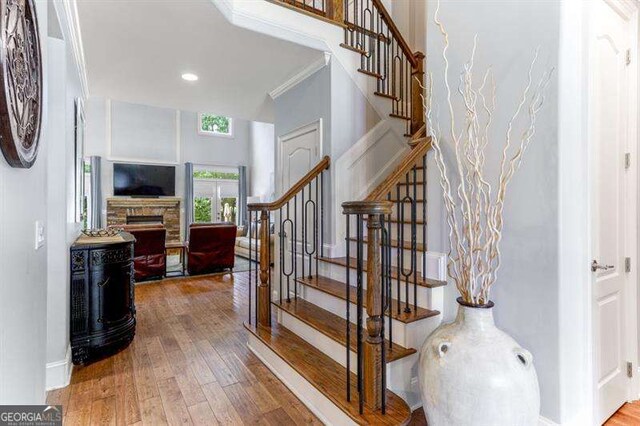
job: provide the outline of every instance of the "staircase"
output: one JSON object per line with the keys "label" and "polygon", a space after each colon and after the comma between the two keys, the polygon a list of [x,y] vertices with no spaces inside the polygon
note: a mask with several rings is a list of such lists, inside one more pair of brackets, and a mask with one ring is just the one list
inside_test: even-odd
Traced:
{"label": "staircase", "polygon": [[[245,326],[249,331],[249,348],[326,424],[407,424],[412,416],[409,404],[419,400],[416,376],[417,351],[427,336],[440,322],[440,313],[432,307],[444,282],[427,278],[426,210],[427,155],[432,145],[425,131],[423,107],[420,98],[424,58],[422,52],[413,53],[379,0],[291,0],[278,3],[341,25],[344,29],[344,47],[360,57],[359,71],[375,79],[376,95],[390,100],[390,116],[405,123],[407,142],[411,148],[397,167],[365,199],[343,203],[346,257],[325,257],[325,207],[330,196],[324,182],[332,161],[327,156],[275,202],[249,204],[250,257],[259,265],[249,271],[249,312]],[[269,243],[272,233],[276,239],[275,259],[270,258]]]}

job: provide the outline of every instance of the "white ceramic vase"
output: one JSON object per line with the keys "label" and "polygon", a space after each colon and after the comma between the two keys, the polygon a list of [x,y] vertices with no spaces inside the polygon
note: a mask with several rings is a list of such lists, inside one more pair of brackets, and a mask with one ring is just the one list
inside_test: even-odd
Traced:
{"label": "white ceramic vase", "polygon": [[530,352],[520,347],[516,341],[495,326],[493,315],[493,302],[483,307],[466,306],[458,299],[460,305],[454,322],[440,326],[427,338],[420,352],[419,371],[423,405],[429,426],[498,426],[533,426],[538,424],[539,418],[540,396],[537,377]]}

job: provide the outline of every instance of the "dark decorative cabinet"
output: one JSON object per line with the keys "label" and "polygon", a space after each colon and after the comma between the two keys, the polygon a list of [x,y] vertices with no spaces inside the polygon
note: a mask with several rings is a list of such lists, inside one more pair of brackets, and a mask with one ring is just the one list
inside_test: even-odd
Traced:
{"label": "dark decorative cabinet", "polygon": [[134,338],[136,321],[134,292],[133,253],[135,239],[131,234],[121,233],[119,237],[96,238],[80,237],[71,247],[71,320],[70,329],[73,364],[85,364],[115,353],[127,347]]}

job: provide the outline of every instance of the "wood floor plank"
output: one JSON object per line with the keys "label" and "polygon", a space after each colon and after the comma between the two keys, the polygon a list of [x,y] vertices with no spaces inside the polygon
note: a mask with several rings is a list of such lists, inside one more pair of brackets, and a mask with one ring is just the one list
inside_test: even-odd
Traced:
{"label": "wood floor plank", "polygon": [[90,421],[91,425],[110,426],[116,426],[116,403],[115,396],[110,396],[105,398],[96,399],[92,402],[91,409],[91,414]]}
{"label": "wood floor plank", "polygon": [[156,380],[159,381],[173,377],[173,372],[167,358],[159,337],[152,337],[147,343],[147,348]]}
{"label": "wood floor plank", "polygon": [[167,419],[162,401],[159,395],[154,397],[148,398],[140,402],[142,422],[144,426],[168,425]]}
{"label": "wood floor plank", "polygon": [[621,425],[628,426],[632,426],[640,425],[640,400],[632,403],[628,403],[624,405],[610,418],[605,422],[605,426],[617,426]]}
{"label": "wood floor plank", "polygon": [[221,386],[216,381],[203,386],[203,390],[210,406],[218,422],[223,425],[237,425],[242,423],[240,416],[236,410]]}
{"label": "wood floor plank", "polygon": [[274,410],[267,413],[263,416],[263,419],[267,425],[274,426],[279,426],[292,424],[295,422],[291,418],[283,408],[278,408]]}
{"label": "wood floor plank", "polygon": [[174,376],[165,380],[158,381],[158,386],[164,409],[169,424],[173,425],[182,424],[187,425],[192,424],[190,416],[185,401]]}
{"label": "wood floor plank", "polygon": [[58,389],[53,390],[48,393],[46,401],[47,405],[62,405],[63,409],[63,416],[67,408],[71,390],[71,386],[66,386],[66,387]]}
{"label": "wood floor plank", "polygon": [[234,383],[238,383],[239,379],[235,377],[229,368],[224,362],[218,353],[208,341],[204,340],[196,342],[196,346],[210,368],[212,370],[217,382],[222,386],[226,386]]}
{"label": "wood floor plank", "polygon": [[128,348],[110,357],[88,365],[74,367],[70,386],[49,392],[47,402],[63,405],[65,425],[114,424],[119,425],[208,424],[239,425],[244,424],[294,424],[299,425],[320,424],[318,420],[247,347],[247,332],[243,326],[247,310],[247,273],[215,275],[164,280],[136,286],[137,324],[136,336]]}
{"label": "wood floor plank", "polygon": [[257,406],[251,399],[243,387],[242,383],[236,383],[231,385],[230,385],[223,388],[224,393],[226,394],[231,403],[242,419],[242,422],[246,425],[252,425],[258,422],[262,415],[263,414]]}
{"label": "wood floor plank", "polygon": [[205,426],[215,424],[217,424],[217,422],[213,412],[210,407],[208,402],[206,401],[188,407],[192,422],[196,426],[200,425]]}

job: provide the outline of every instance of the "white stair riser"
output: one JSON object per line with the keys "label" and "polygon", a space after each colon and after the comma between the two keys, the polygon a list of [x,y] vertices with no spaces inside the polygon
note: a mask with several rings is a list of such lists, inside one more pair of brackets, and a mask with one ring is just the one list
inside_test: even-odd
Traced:
{"label": "white stair riser", "polygon": [[[392,222],[387,225],[393,240],[399,240],[400,228],[401,226],[404,233],[404,242],[410,242],[413,229],[411,224],[401,222],[400,225],[396,222]],[[426,236],[428,239],[429,232],[422,223],[416,225],[415,230],[417,243],[423,243]],[[350,233],[349,237],[355,239],[357,234],[355,225],[350,228]],[[366,222],[363,222],[363,238],[367,239],[367,231]],[[419,212],[418,218],[421,222],[422,220],[421,212]]]}
{"label": "white stair riser", "polygon": [[[410,269],[412,255],[411,254],[411,250],[406,248],[391,247],[391,262],[392,266],[396,266],[399,264],[398,259],[399,255],[403,256],[401,260],[406,270]],[[423,251],[416,251],[416,258],[417,270],[422,273],[423,270]],[[350,256],[355,258],[357,251],[357,241],[350,241]],[[362,245],[363,249],[363,256],[366,260],[368,251],[367,244],[363,243]],[[404,253],[399,253],[401,251]]]}
{"label": "white stair riser", "polygon": [[[304,298],[316,305],[346,320],[346,302],[341,299],[317,290],[312,287],[305,287],[304,292]],[[432,319],[426,317],[425,319],[408,324],[396,320],[392,320],[392,337],[394,342],[406,347],[414,347],[411,345],[416,344],[414,324],[419,323],[423,325]],[[357,306],[351,302],[350,307],[350,322],[357,323]],[[388,316],[385,319],[386,334],[388,339]],[[363,309],[363,321],[367,318],[366,309]],[[366,323],[363,322],[363,328]]]}
{"label": "white stair riser", "polygon": [[[325,262],[326,263],[320,265],[320,275],[340,281],[346,282],[346,269],[339,265],[330,264]],[[429,293],[432,289],[422,286],[417,286],[418,305],[427,308],[431,307],[427,304],[430,302]],[[350,279],[349,284],[355,287],[357,280],[357,271],[353,268],[349,270]],[[366,272],[363,272],[363,288],[366,288]],[[397,280],[392,280],[392,293],[397,286]],[[409,300],[413,301],[413,292],[411,289],[411,299]],[[402,301],[404,296],[404,292],[400,296]],[[404,290],[404,283],[401,283],[401,286]],[[412,283],[409,287],[413,287]],[[393,294],[395,298],[397,295]]]}
{"label": "white stair riser", "polygon": [[[289,314],[285,311],[279,310],[280,323],[288,329],[324,353],[342,366],[346,368],[346,348],[342,345],[318,331],[304,322]],[[417,376],[417,367],[418,353],[412,355],[387,364],[387,388],[403,398],[412,406],[419,402],[419,389],[415,388],[413,379]],[[350,357],[350,370],[355,373],[357,372],[357,359],[355,351],[349,351]],[[438,326],[434,324],[430,327],[421,327],[430,332]],[[421,339],[424,341],[428,334]]]}

